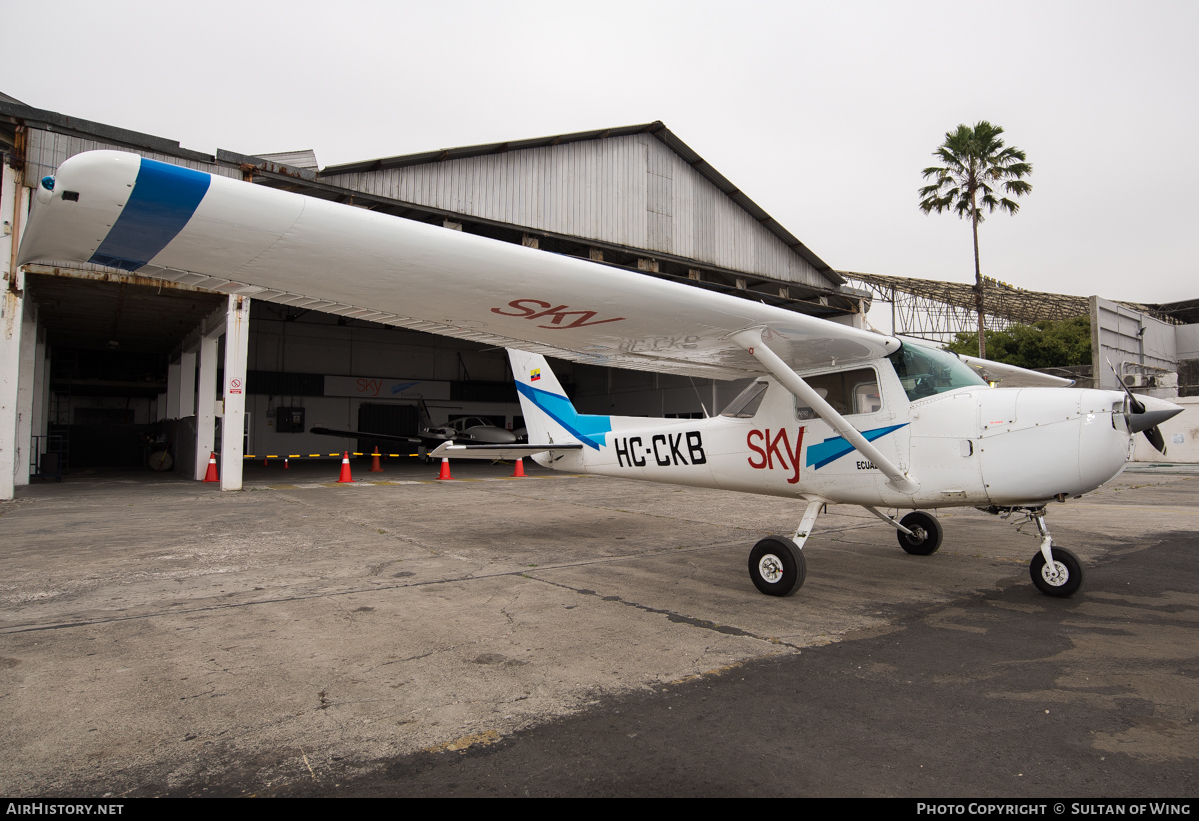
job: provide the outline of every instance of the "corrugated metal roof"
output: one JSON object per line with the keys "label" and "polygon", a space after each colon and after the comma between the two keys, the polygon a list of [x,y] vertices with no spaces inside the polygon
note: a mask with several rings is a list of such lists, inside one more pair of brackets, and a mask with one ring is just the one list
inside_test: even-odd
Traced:
{"label": "corrugated metal roof", "polygon": [[266,153],[258,153],[252,155],[269,161],[294,168],[317,170],[319,165],[313,149],[295,151]]}
{"label": "corrugated metal roof", "polygon": [[661,121],[649,123],[504,142],[445,149],[414,154],[389,157],[327,167],[318,172],[321,177],[382,171],[504,153],[639,134],[652,134],[691,167],[790,249],[833,283],[844,284],[846,280],[665,126]]}
{"label": "corrugated metal roof", "polygon": [[0,116],[49,131],[92,139],[98,138],[115,146],[122,146],[157,153],[201,163],[215,163],[213,155],[182,148],[178,142],[155,136],[69,116],[24,105],[0,101]]}

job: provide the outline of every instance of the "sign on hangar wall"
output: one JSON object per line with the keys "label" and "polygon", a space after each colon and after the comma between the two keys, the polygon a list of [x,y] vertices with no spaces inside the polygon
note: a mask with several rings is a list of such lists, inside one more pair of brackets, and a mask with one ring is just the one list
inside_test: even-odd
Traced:
{"label": "sign on hangar wall", "polygon": [[409,399],[446,400],[450,399],[450,382],[411,380],[371,377],[335,376],[326,375],[324,379],[324,395],[353,397],[369,399]]}

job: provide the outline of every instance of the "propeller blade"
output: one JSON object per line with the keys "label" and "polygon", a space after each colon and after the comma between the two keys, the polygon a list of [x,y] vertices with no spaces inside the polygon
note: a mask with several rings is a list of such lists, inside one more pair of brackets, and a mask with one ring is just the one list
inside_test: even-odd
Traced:
{"label": "propeller blade", "polygon": [[1148,440],[1163,456],[1166,455],[1166,447],[1163,436],[1159,428],[1155,426],[1143,432]]}
{"label": "propeller blade", "polygon": [[1107,362],[1113,373],[1116,375],[1118,384],[1127,395],[1130,401],[1130,408],[1133,414],[1143,414],[1145,411],[1145,406],[1134,396],[1129,388],[1124,383],[1122,378],[1108,357]]}

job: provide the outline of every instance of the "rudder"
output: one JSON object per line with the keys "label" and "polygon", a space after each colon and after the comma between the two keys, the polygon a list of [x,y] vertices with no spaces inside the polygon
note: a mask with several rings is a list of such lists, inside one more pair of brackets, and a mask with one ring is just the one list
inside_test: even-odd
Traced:
{"label": "rudder", "polygon": [[512,349],[507,349],[531,444],[558,444],[578,441],[595,450],[605,443],[605,434],[611,430],[610,416],[579,415],[543,356]]}

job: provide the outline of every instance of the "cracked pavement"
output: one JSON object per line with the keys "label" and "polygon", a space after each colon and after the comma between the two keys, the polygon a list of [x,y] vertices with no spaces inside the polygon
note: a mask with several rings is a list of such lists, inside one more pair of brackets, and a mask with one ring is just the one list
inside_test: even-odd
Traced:
{"label": "cracked pavement", "polygon": [[[976,510],[942,512],[947,542],[934,557],[912,557],[900,551],[893,530],[862,509],[830,506],[806,547],[809,580],[796,596],[778,600],[757,594],[744,567],[749,548],[765,534],[793,532],[804,505],[798,501],[532,470],[529,480],[506,480],[505,465],[454,465],[458,483],[424,482],[432,467],[390,464],[388,477],[412,483],[329,487],[312,462],[279,481],[280,470],[247,465],[247,491],[235,494],[152,474],[83,477],[22,489],[15,502],[0,505],[0,697],[8,709],[0,739],[9,753],[0,786],[7,795],[277,794],[334,790],[377,777],[408,757],[474,755],[623,700],[721,678],[728,670],[786,659],[836,642],[846,646],[892,632],[915,607],[931,628],[972,642],[987,634],[988,623],[959,600],[1029,586],[1027,564],[1038,543],[1033,536]],[[1197,520],[1195,477],[1128,475],[1095,494],[1050,510],[1055,538],[1091,564],[1152,549],[1156,534],[1194,531]],[[1181,753],[1194,757],[1194,731],[1177,723],[1195,704],[1193,675],[1171,672],[1142,687],[1160,701]],[[1123,618],[1138,606],[1108,590],[1085,590],[1077,618]],[[1144,728],[1108,733],[1094,743],[1161,756],[1161,736]],[[1166,629],[1176,642],[1195,629],[1185,619],[1165,625],[1137,622],[1137,642]],[[1042,600],[999,596],[988,608],[995,613],[1024,613]],[[1102,630],[1072,648],[1079,655],[1103,653]],[[1116,696],[1092,689],[1079,697],[1107,704]],[[1193,601],[1180,592],[1176,612],[1193,615]]]}

